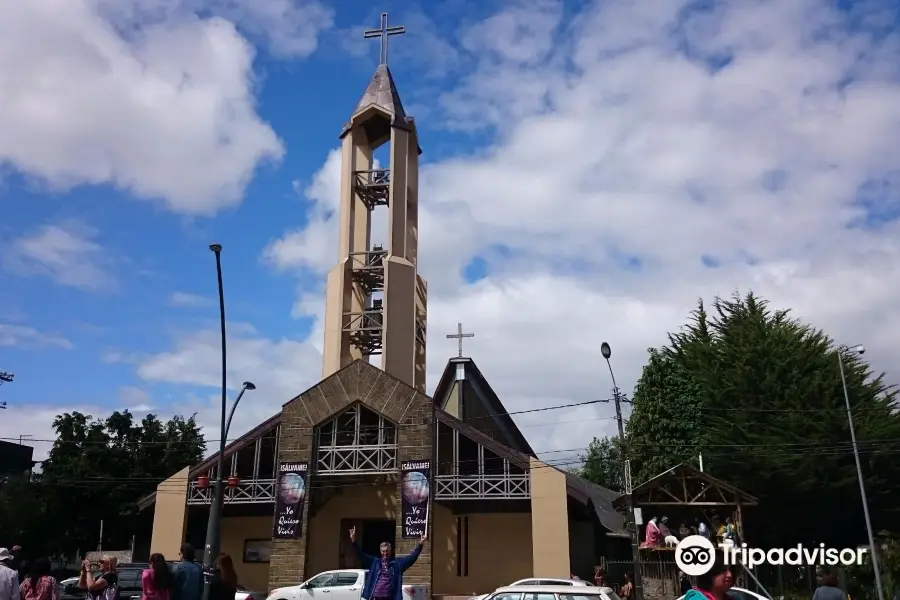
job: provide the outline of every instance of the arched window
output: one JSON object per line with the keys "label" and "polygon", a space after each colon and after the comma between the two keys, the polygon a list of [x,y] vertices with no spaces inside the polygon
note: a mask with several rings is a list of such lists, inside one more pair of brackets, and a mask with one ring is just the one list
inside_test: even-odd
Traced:
{"label": "arched window", "polygon": [[392,473],[397,470],[397,425],[359,402],[318,427],[316,434],[317,451],[316,470],[317,474],[355,474]]}

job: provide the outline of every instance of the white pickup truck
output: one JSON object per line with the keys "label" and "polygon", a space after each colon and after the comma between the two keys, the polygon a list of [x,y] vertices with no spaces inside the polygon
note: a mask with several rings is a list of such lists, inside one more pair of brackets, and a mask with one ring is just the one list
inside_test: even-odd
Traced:
{"label": "white pickup truck", "polygon": [[[345,569],[322,572],[299,585],[274,589],[269,595],[268,600],[361,600],[361,595],[365,582],[366,570],[360,569]],[[427,600],[427,586],[419,585],[403,585],[402,592],[403,600]]]}

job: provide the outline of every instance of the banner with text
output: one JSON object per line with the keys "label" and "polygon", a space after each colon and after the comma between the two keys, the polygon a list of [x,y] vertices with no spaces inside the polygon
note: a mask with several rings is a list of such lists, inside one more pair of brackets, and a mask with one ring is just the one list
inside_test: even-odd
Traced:
{"label": "banner with text", "polygon": [[402,500],[403,538],[419,538],[427,531],[430,492],[430,461],[423,461],[406,461],[401,463],[401,492]]}
{"label": "banner with text", "polygon": [[278,477],[276,491],[275,521],[273,535],[274,539],[296,539],[302,537],[302,520],[308,481],[308,462],[280,462],[278,469]]}

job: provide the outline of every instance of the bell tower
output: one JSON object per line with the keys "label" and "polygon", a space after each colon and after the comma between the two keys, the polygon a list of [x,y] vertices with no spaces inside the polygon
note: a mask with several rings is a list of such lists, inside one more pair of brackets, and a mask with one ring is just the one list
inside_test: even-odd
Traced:
{"label": "bell tower", "polygon": [[[355,360],[380,355],[382,370],[425,393],[425,363],[427,287],[417,271],[418,247],[418,158],[421,153],[414,120],[406,115],[387,63],[388,37],[406,32],[404,27],[388,27],[387,13],[381,15],[381,29],[364,32],[366,38],[381,37],[381,60],[366,90],[341,134],[342,148],[339,251],[338,262],[327,275],[323,379]],[[378,232],[379,239],[387,240],[384,246],[372,245],[373,211],[387,210],[388,232]],[[375,169],[373,151],[389,143],[389,164]]]}

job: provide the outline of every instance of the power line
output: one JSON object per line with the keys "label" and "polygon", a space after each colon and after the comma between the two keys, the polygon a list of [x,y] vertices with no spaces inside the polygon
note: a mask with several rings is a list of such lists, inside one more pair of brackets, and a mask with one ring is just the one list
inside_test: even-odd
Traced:
{"label": "power line", "polygon": [[[745,456],[763,456],[770,455],[782,457],[811,456],[832,456],[849,455],[853,450],[841,442],[829,444],[810,445],[806,447],[796,447],[785,450],[764,447],[754,448],[738,445],[739,449],[751,451],[749,452],[704,452],[704,456],[726,457]],[[190,477],[173,477],[162,479],[155,477],[86,476],[78,478],[77,483],[89,482],[94,483],[128,482],[135,483],[158,483],[191,481]],[[900,440],[887,440],[879,443],[881,447],[863,447],[860,452],[871,455],[882,454],[892,455],[900,452]],[[547,466],[534,468],[558,467],[565,465],[583,464],[584,460],[580,457],[563,457],[555,459],[538,459]],[[543,455],[555,453],[587,453],[588,447],[566,449],[556,449],[537,453]],[[437,466],[453,464],[457,466],[477,463],[479,458],[458,460],[453,462],[438,462]],[[410,450],[424,449],[420,446],[405,446],[400,448]],[[487,460],[503,460],[505,457],[499,456]],[[466,477],[465,473],[459,476]]]}
{"label": "power line", "polygon": [[[74,489],[95,490],[105,489],[110,485],[133,488],[143,487],[147,484],[157,483],[156,494],[183,495],[184,486],[191,481],[186,478],[173,478],[162,480],[154,478],[118,478],[112,477],[104,479],[52,480],[31,482],[37,485]],[[373,482],[355,482],[323,481],[317,478],[310,481],[310,489],[340,489],[373,486]],[[549,462],[545,461],[543,466],[530,467],[531,469],[552,468],[558,470],[563,470],[567,467],[579,466],[583,464],[581,460],[561,460],[557,462]],[[804,453],[787,453],[788,456],[841,456],[852,454],[845,449],[839,451],[833,450],[824,452],[820,451]],[[900,448],[884,450],[862,451],[860,454],[893,456],[900,455]],[[369,477],[375,475],[391,476],[383,474],[360,474]],[[734,456],[722,454],[709,454],[709,456]],[[458,475],[463,480],[467,475]],[[779,455],[783,456],[786,454],[780,451]],[[143,493],[152,493],[149,489]],[[166,484],[172,489],[165,489]]]}
{"label": "power line", "polygon": [[[611,402],[610,398],[558,405],[516,411],[492,413],[468,419],[465,423],[485,418],[525,414],[585,406]],[[123,443],[142,445],[159,444],[163,445],[168,444],[187,443],[182,441],[173,442],[168,440],[150,441],[140,441],[134,440]],[[373,425],[350,429],[339,429],[336,433],[349,433],[357,431],[372,431],[381,429],[381,426]],[[82,444],[86,443],[109,444],[118,440],[89,440],[85,439],[63,442]],[[293,430],[302,432],[320,429],[322,425],[298,427]],[[558,423],[537,423],[521,425],[516,427],[532,427],[556,425]],[[612,420],[616,417],[584,418],[571,423],[596,420]],[[57,443],[59,439],[43,439],[31,438],[30,442]],[[242,440],[244,436],[226,439],[226,443]],[[333,423],[341,414],[337,414],[323,424]],[[204,437],[206,443],[218,443],[220,439],[208,439]],[[10,438],[0,437],[0,440],[13,440],[19,438]],[[393,425],[397,428],[402,425]]]}

